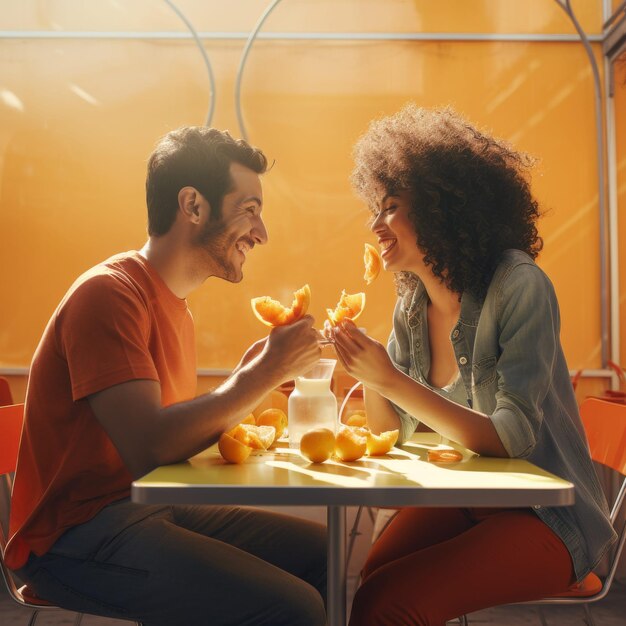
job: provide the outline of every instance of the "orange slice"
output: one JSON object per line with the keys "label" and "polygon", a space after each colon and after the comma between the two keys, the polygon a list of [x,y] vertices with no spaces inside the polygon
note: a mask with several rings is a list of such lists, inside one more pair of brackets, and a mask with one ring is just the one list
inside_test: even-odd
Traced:
{"label": "orange slice", "polygon": [[367,435],[361,432],[361,429],[354,428],[347,426],[341,426],[335,438],[335,454],[341,461],[354,461],[360,458],[365,454],[367,445]]}
{"label": "orange slice", "polygon": [[275,428],[275,431],[274,442],[281,437],[287,425],[287,416],[281,409],[275,408],[270,408],[263,411],[257,418],[256,423],[259,426],[271,426]]}
{"label": "orange slice", "polygon": [[218,448],[221,455],[227,462],[232,463],[240,464],[246,461],[251,452],[252,449],[227,433],[222,433],[218,442]]}
{"label": "orange slice", "polygon": [[305,284],[302,288],[294,292],[294,298],[290,308],[284,306],[279,302],[267,296],[258,297],[251,300],[251,305],[255,316],[264,324],[271,327],[286,325],[293,323],[302,317],[308,309],[310,303],[311,295],[309,285]]}
{"label": "orange slice", "polygon": [[328,319],[333,327],[345,319],[355,320],[359,317],[363,310],[365,305],[365,294],[361,292],[354,294],[348,294],[343,289],[340,299],[334,310],[327,309]]}
{"label": "orange slice", "polygon": [[[258,449],[267,450],[273,443],[275,438],[276,430],[274,426],[266,425],[261,425],[241,424],[236,428],[243,430],[247,434],[248,440],[247,445],[254,449]],[[239,438],[236,434],[234,438]]]}
{"label": "orange slice", "polygon": [[377,249],[372,245],[368,243],[365,243],[364,258],[365,272],[364,279],[369,286],[377,277],[381,268],[381,259]]}
{"label": "orange slice", "polygon": [[399,431],[397,429],[383,432],[379,435],[369,432],[367,436],[367,452],[369,456],[378,456],[387,454],[395,444],[398,438]]}
{"label": "orange slice", "polygon": [[335,435],[329,428],[318,428],[307,431],[302,437],[300,444],[300,451],[303,456],[313,463],[322,463],[331,457],[334,451],[335,445]]}
{"label": "orange slice", "polygon": [[451,449],[443,450],[434,449],[428,451],[428,461],[438,463],[449,463],[461,461],[463,459],[463,455],[459,451]]}

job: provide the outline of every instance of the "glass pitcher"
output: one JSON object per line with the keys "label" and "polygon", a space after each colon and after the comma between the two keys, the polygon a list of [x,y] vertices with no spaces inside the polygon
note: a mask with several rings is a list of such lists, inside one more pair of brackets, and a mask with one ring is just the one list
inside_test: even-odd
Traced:
{"label": "glass pitcher", "polygon": [[288,429],[290,447],[299,448],[302,435],[309,430],[315,428],[328,428],[335,434],[337,423],[337,400],[330,388],[332,376],[336,363],[335,359],[321,359],[309,372],[295,379],[295,388],[289,397],[288,404],[288,414],[289,418]]}

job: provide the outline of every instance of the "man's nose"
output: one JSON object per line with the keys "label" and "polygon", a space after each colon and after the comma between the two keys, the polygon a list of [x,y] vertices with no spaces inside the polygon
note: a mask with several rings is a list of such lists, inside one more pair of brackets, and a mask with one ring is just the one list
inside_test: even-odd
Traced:
{"label": "man's nose", "polygon": [[266,227],[262,219],[259,217],[256,221],[251,233],[253,239],[256,244],[266,244],[268,240],[268,235]]}

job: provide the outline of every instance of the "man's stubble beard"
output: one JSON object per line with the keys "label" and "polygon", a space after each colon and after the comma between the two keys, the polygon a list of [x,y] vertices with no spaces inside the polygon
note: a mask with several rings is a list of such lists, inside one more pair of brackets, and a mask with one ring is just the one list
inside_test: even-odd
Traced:
{"label": "man's stubble beard", "polygon": [[229,257],[238,238],[236,234],[227,234],[227,227],[223,220],[217,221],[207,221],[193,242],[193,246],[206,258],[213,269],[213,272],[225,280],[235,283],[240,282],[243,276],[241,271],[237,271]]}

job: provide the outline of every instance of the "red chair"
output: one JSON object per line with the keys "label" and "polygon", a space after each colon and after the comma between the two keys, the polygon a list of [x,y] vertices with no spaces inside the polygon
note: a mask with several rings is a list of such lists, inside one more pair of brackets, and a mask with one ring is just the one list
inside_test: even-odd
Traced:
{"label": "red chair", "polygon": [[0,377],[0,406],[9,405],[13,405],[13,399],[11,389],[8,381],[5,377]]}
{"label": "red chair", "polygon": [[[610,512],[610,519],[618,535],[618,540],[609,557],[608,572],[603,580],[592,571],[582,581],[562,594],[519,604],[540,605],[582,605],[585,611],[588,626],[595,626],[589,604],[602,600],[609,593],[626,540],[626,519],[622,518],[626,503],[626,405],[598,398],[588,398],[580,405],[580,412],[589,443],[592,458],[596,462],[614,470],[622,475],[622,482]],[[547,626],[544,616],[540,613],[542,625]],[[468,623],[464,616],[459,619],[463,625]]]}
{"label": "red chair", "polygon": [[[0,406],[0,480],[3,479],[6,487],[7,500],[11,491],[12,481],[11,475],[15,471],[24,413],[24,405],[19,403],[14,405]],[[2,524],[0,522],[0,572],[11,599],[21,606],[31,609],[32,613],[28,626],[33,626],[39,613],[43,610],[62,610],[57,606],[40,598],[25,585],[18,588],[12,574],[5,564],[4,556],[7,540]],[[74,622],[75,626],[79,626],[83,615],[77,612]],[[4,503],[0,497],[0,513],[4,513],[3,508]]]}

